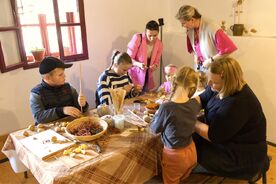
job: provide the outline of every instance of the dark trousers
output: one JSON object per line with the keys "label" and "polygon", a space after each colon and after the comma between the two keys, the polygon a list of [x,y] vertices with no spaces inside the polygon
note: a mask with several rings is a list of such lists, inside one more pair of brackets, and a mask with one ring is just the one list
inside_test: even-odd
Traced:
{"label": "dark trousers", "polygon": [[149,70],[151,58],[148,58],[147,61],[147,67],[146,72],[144,85],[142,90],[143,92],[147,92],[149,90],[148,87],[149,74]]}

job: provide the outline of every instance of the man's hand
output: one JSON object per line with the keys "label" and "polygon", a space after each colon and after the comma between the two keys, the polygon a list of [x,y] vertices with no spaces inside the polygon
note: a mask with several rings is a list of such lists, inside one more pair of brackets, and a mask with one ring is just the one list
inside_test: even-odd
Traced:
{"label": "man's hand", "polygon": [[81,117],[82,114],[79,109],[76,108],[71,106],[66,106],[64,107],[63,108],[63,112],[66,116],[67,115],[77,118]]}
{"label": "man's hand", "polygon": [[86,104],[86,97],[82,94],[80,93],[78,97],[78,102],[81,107],[85,106]]}

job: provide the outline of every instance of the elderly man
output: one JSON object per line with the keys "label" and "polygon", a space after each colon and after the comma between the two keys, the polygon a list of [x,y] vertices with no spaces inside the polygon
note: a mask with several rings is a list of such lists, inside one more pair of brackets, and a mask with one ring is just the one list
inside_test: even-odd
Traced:
{"label": "elderly man", "polygon": [[32,89],[30,95],[30,105],[33,117],[36,125],[40,123],[46,123],[68,116],[76,117],[76,118],[81,116],[81,109],[86,112],[88,109],[88,103],[86,102],[86,98],[82,94],[78,95],[76,89],[72,87],[69,83],[65,83],[65,76],[64,69],[72,66],[72,64],[65,64],[57,58],[53,57],[45,57],[42,61],[39,67],[39,71],[42,77],[42,82]]}

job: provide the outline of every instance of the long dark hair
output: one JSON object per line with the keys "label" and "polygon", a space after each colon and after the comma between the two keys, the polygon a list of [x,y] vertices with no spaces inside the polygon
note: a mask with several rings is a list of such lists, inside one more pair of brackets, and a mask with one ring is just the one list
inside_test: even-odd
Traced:
{"label": "long dark hair", "polygon": [[146,28],[144,28],[152,31],[158,31],[159,33],[159,26],[157,22],[153,20],[149,21],[146,25]]}

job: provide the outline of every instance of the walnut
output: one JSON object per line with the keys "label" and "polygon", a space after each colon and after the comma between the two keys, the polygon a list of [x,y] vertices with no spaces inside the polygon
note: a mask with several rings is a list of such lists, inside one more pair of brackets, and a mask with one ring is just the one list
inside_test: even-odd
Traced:
{"label": "walnut", "polygon": [[37,128],[44,128],[44,125],[43,124],[39,124],[38,123]]}
{"label": "walnut", "polygon": [[58,137],[54,136],[51,138],[51,142],[56,143],[57,142],[57,138]]}
{"label": "walnut", "polygon": [[148,115],[144,115],[143,118],[144,121],[148,123],[152,122],[151,121],[151,117]]}
{"label": "walnut", "polygon": [[29,135],[28,131],[24,131],[23,134],[25,137],[28,137]]}
{"label": "walnut", "polygon": [[61,128],[60,127],[56,127],[53,129],[57,132],[60,132],[61,130]]}
{"label": "walnut", "polygon": [[38,128],[37,130],[38,134],[40,132],[42,132],[46,130],[43,128]]}
{"label": "walnut", "polygon": [[33,131],[35,131],[35,127],[34,124],[32,124],[28,126],[28,130]]}

